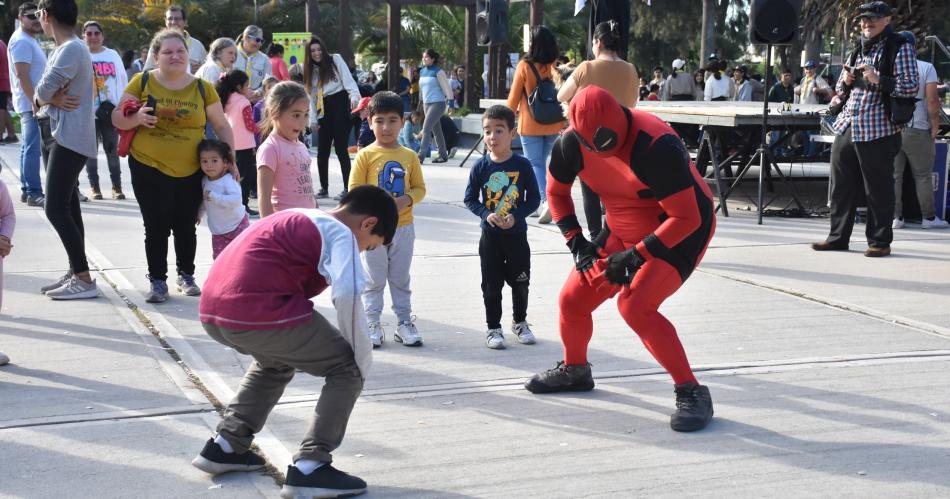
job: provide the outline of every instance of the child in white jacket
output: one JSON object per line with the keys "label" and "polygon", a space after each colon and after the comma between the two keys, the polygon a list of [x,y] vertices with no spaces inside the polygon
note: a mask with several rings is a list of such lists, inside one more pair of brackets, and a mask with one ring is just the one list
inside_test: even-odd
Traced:
{"label": "child in white jacket", "polygon": [[207,215],[207,224],[212,234],[213,258],[217,258],[227,245],[249,226],[249,217],[243,205],[241,186],[230,173],[231,150],[227,144],[218,140],[207,139],[200,142],[198,148],[200,166],[206,176],[202,180],[204,196],[201,212]]}

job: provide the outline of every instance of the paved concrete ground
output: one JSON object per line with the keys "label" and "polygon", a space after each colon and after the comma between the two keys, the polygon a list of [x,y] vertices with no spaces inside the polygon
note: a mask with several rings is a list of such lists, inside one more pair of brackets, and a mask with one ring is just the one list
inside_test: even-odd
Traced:
{"label": "paved concrete ground", "polygon": [[[417,253],[413,263],[413,305],[426,346],[413,350],[388,341],[376,354],[376,362],[335,463],[368,480],[370,497],[680,497],[765,496],[933,497],[950,495],[950,402],[943,381],[950,364],[950,231],[930,232],[914,228],[897,231],[892,258],[864,259],[862,237],[853,238],[851,253],[816,254],[806,244],[824,237],[827,219],[768,219],[759,227],[750,213],[734,209],[730,218],[719,217],[719,229],[701,267],[662,310],[674,322],[701,380],[711,386],[717,417],[707,430],[694,434],[674,434],[667,424],[674,402],[671,383],[608,302],[597,312],[590,356],[599,387],[581,395],[532,396],[520,387],[524,379],[562,357],[556,326],[558,291],[572,264],[554,227],[531,225],[533,272],[529,317],[540,340],[536,346],[510,345],[506,351],[486,350],[479,282],[476,220],[460,205],[468,170],[449,166],[425,165],[429,196],[417,209]],[[197,300],[176,295],[159,307],[144,303],[145,265],[141,219],[134,200],[83,203],[88,252],[104,294],[97,300],[55,304],[35,291],[65,269],[65,253],[40,210],[17,203],[18,225],[13,253],[5,263],[4,315],[0,316],[0,346],[14,361],[0,369],[0,497],[276,497],[280,478],[258,473],[210,478],[188,464],[218,421],[211,400],[229,400],[249,360],[207,338],[197,322]],[[312,412],[322,381],[301,375],[292,382],[257,443],[277,470],[286,468]],[[1,146],[2,178],[18,198],[17,147]],[[210,268],[210,235],[199,226],[199,283]],[[317,308],[333,317],[326,298],[319,298]],[[331,194],[342,186],[333,166]],[[396,319],[387,314],[389,340]]]}

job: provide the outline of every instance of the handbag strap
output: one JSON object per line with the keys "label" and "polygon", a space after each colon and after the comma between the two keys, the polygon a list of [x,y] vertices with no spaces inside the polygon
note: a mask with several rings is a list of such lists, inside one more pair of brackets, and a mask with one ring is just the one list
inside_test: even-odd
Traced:
{"label": "handbag strap", "polygon": [[[529,67],[536,78],[537,82],[535,91],[539,87],[542,80],[542,78],[539,72],[535,66],[533,62],[528,61],[524,61],[527,66]],[[522,91],[524,95],[526,100],[530,102],[530,98],[527,93],[525,87],[522,87]]]}

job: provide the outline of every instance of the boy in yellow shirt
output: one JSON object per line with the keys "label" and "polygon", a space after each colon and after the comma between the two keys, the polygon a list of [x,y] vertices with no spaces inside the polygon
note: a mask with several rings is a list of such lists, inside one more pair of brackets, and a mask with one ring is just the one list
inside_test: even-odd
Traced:
{"label": "boy in yellow shirt", "polygon": [[415,326],[411,308],[410,271],[415,237],[413,219],[413,207],[425,197],[426,189],[417,153],[398,144],[398,137],[403,125],[403,101],[394,92],[384,91],[373,96],[368,107],[368,122],[377,140],[358,152],[349,179],[350,189],[365,184],[381,187],[392,195],[399,211],[398,227],[391,243],[361,254],[368,279],[363,297],[373,348],[381,346],[386,336],[380,322],[385,287],[388,280],[392,301],[392,309],[399,321],[393,339],[405,346],[421,346],[423,341]]}

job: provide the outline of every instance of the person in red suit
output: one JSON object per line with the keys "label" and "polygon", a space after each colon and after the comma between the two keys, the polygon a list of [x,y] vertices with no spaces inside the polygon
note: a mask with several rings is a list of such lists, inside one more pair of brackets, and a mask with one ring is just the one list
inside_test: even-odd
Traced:
{"label": "person in red suit", "polygon": [[[575,265],[559,296],[559,326],[565,357],[554,368],[535,375],[524,384],[531,393],[593,390],[594,382],[586,353],[593,331],[592,312],[606,300],[618,294],[618,308],[626,323],[636,332],[655,359],[670,373],[675,384],[676,409],[671,418],[671,427],[679,432],[703,429],[712,418],[713,409],[708,387],[697,383],[673,325],[657,310],[664,301],[679,289],[701,260],[716,228],[712,194],[692,164],[683,143],[670,126],[652,114],[623,107],[606,91],[591,85],[574,96],[569,111],[571,127],[556,141],[548,173],[547,194],[552,215],[573,254]],[[570,188],[577,176],[600,196],[606,210],[606,227],[589,242],[585,237],[575,214]]]}

